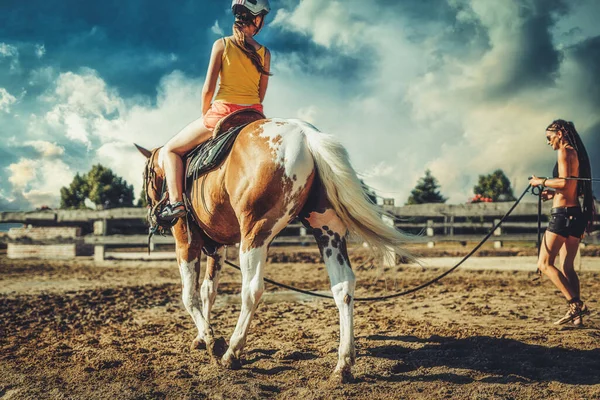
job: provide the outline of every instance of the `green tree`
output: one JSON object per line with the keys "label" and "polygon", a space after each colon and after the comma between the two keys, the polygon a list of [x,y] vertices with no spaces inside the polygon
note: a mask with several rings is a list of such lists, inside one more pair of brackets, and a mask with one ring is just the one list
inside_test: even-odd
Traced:
{"label": "green tree", "polygon": [[480,195],[484,197],[491,198],[494,202],[511,201],[516,200],[513,193],[510,182],[502,170],[499,169],[488,175],[480,175],[479,178],[478,184],[474,186],[473,190],[476,195]]}
{"label": "green tree", "polygon": [[436,178],[432,175],[429,169],[425,171],[425,176],[420,179],[415,187],[412,191],[406,203],[408,205],[430,203],[446,203],[447,198],[443,197],[438,189],[439,185]]}
{"label": "green tree", "polygon": [[60,208],[65,209],[71,209],[86,208],[84,202],[88,192],[87,184],[85,176],[81,176],[77,173],[68,187],[62,187],[60,190],[61,197],[61,201]]}
{"label": "green tree", "polygon": [[146,207],[148,204],[147,200],[146,193],[142,187],[136,206],[137,204],[137,207]]}
{"label": "green tree", "polygon": [[86,208],[84,201],[87,198],[97,205],[105,209],[119,207],[129,207],[133,206],[133,187],[120,177],[114,174],[110,169],[98,164],[93,166],[88,173],[81,176],[77,174],[69,186],[61,188],[61,208],[73,208],[77,209]]}

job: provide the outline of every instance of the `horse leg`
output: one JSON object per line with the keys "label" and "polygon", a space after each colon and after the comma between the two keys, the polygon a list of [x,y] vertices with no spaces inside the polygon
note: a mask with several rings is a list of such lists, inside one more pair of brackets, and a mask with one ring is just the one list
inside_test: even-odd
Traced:
{"label": "horse leg", "polygon": [[208,321],[202,313],[200,301],[200,261],[202,241],[200,234],[195,227],[190,227],[192,239],[188,244],[187,226],[183,219],[180,219],[172,229],[176,242],[176,251],[182,283],[182,300],[185,308],[192,318],[198,330],[198,334],[191,347],[195,347],[204,342],[208,347],[213,345],[213,333]]}
{"label": "horse leg", "polygon": [[[210,326],[210,315],[217,293],[217,288],[224,257],[224,248],[220,247],[214,255],[207,256],[207,265],[204,279],[200,291],[202,303],[202,313],[208,325]],[[224,354],[226,345],[225,341],[222,337],[218,337],[212,344],[211,348],[209,348],[210,353],[215,357],[219,357]],[[196,348],[200,347],[203,342],[202,338],[199,334],[193,343],[191,347]]]}
{"label": "horse leg", "polygon": [[353,326],[353,315],[355,280],[355,276],[351,268],[348,256],[345,236],[347,232],[347,228],[332,208],[319,208],[317,211],[303,212],[300,218],[302,223],[311,230],[317,242],[328,272],[334,299],[339,311],[340,325],[340,340],[338,362],[333,374],[332,378],[345,383],[353,380],[351,369],[355,362],[356,357]]}
{"label": "horse leg", "polygon": [[242,303],[240,315],[236,326],[230,340],[229,347],[224,355],[222,359],[222,364],[226,367],[232,369],[237,369],[241,368],[241,363],[239,359],[247,338],[248,329],[261,297],[264,290],[264,285],[263,278],[268,246],[267,242],[260,246],[255,248],[249,247],[243,240],[240,244],[240,264],[242,275],[242,286],[241,295]]}

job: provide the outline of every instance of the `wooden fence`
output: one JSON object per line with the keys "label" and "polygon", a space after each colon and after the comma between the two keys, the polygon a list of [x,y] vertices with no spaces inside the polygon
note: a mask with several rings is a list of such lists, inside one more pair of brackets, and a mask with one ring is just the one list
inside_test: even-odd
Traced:
{"label": "wooden fence", "polygon": [[[12,228],[4,240],[8,245],[8,257],[71,258],[77,255],[93,255],[98,260],[103,260],[107,249],[145,246],[147,242],[146,210],[141,208],[122,208],[98,211],[90,210],[51,210],[28,212],[0,212],[0,223],[22,223],[24,228]],[[513,203],[478,203],[457,205],[435,204],[411,205],[402,207],[382,206],[387,216],[383,218],[391,225],[408,232],[422,236],[424,240],[430,247],[441,241],[470,242],[479,241],[509,209]],[[520,203],[511,215],[494,234],[493,241],[497,247],[508,241],[537,241],[537,203]],[[314,239],[299,222],[291,223],[274,241],[272,245],[314,245]],[[154,236],[153,245],[169,245],[174,243],[172,237]],[[584,243],[600,243],[599,230],[585,237]],[[543,204],[542,229],[546,226],[551,204]],[[600,229],[600,222],[595,220],[596,227]],[[596,206],[600,211],[600,202]]]}

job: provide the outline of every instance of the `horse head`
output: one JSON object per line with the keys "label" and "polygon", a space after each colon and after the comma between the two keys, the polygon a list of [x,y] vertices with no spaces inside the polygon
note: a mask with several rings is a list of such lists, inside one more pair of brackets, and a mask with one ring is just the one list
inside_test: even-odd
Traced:
{"label": "horse head", "polygon": [[160,208],[168,199],[168,193],[166,189],[166,183],[164,171],[160,164],[158,155],[160,148],[156,148],[151,151],[135,144],[136,147],[147,159],[144,169],[143,178],[143,187],[146,198],[148,210],[147,219],[150,226],[150,230],[156,232],[169,227],[162,226],[158,223],[157,214]]}

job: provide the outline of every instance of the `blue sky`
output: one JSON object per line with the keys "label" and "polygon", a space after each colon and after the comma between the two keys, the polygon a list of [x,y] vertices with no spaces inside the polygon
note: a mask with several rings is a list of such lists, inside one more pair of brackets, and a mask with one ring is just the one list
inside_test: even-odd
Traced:
{"label": "blue sky", "polygon": [[[591,155],[595,177],[600,176],[600,84],[596,76],[600,68],[600,2],[593,0],[415,0],[333,1],[311,0],[274,0],[267,24],[257,39],[271,49],[273,73],[264,106],[267,116],[301,118],[340,137],[362,177],[381,194],[403,204],[418,179],[428,167],[441,183],[441,192],[455,204],[468,200],[479,175],[502,168],[520,193],[529,174],[550,174],[556,155],[544,144],[544,129],[555,117],[574,121]],[[31,209],[43,205],[58,206],[60,187],[68,185],[76,172],[84,173],[97,162],[108,166],[135,186],[136,196],[140,191],[143,160],[132,146],[133,141],[147,147],[159,146],[189,122],[200,116],[200,94],[213,41],[231,32],[230,1],[203,1],[109,0],[102,2],[77,0],[3,0],[0,9],[0,210]]]}

